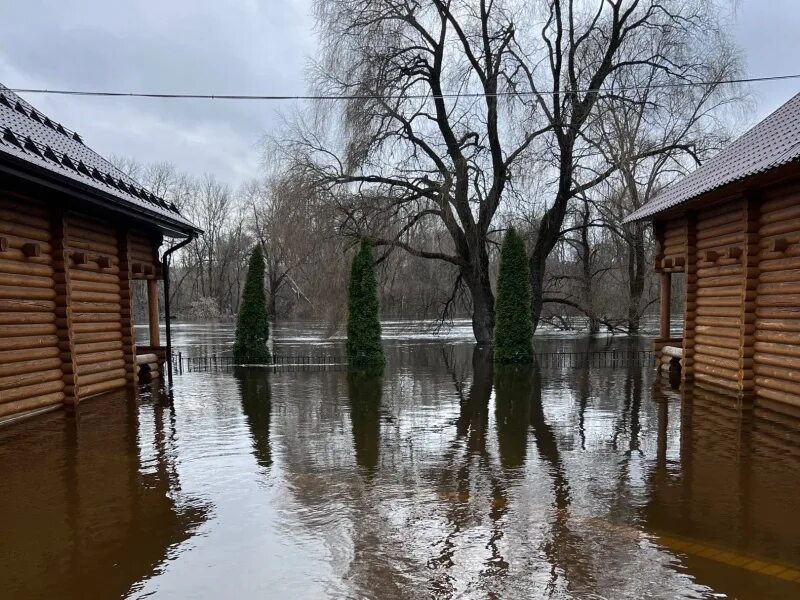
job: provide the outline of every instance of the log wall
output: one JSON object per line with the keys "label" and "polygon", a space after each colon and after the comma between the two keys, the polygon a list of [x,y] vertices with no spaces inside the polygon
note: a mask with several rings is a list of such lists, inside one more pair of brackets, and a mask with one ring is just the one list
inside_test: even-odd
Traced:
{"label": "log wall", "polygon": [[56,318],[56,287],[53,265],[53,223],[46,209],[42,204],[24,201],[8,195],[0,195],[0,418],[19,413],[61,404],[65,399]]}
{"label": "log wall", "polygon": [[131,280],[136,263],[139,278],[154,279],[161,276],[158,259],[160,235],[129,231],[85,215],[63,211],[44,202],[0,191],[0,421],[25,413],[76,403],[85,398],[136,383],[136,354],[131,313]]}
{"label": "log wall", "polygon": [[81,398],[126,386],[125,353],[123,349],[122,308],[118,233],[113,227],[82,215],[70,214],[67,218],[67,231],[66,246],[69,257],[70,301],[72,312],[72,339],[74,343],[74,358],[76,396]]}
{"label": "log wall", "polygon": [[693,267],[695,274],[686,282],[694,296],[694,314],[688,307],[686,313],[687,321],[691,324],[693,316],[694,329],[691,341],[691,361],[694,379],[734,392],[741,391],[740,365],[741,337],[744,330],[752,335],[754,326],[743,322],[743,303],[745,299],[743,284],[743,258],[745,238],[744,224],[746,216],[745,200],[737,198],[710,209],[699,211],[694,215],[694,238]]}
{"label": "log wall", "polygon": [[756,395],[762,398],[800,406],[800,186],[795,186],[763,193],[760,205],[759,232],[759,270],[757,282],[755,343],[753,356],[756,388]]}

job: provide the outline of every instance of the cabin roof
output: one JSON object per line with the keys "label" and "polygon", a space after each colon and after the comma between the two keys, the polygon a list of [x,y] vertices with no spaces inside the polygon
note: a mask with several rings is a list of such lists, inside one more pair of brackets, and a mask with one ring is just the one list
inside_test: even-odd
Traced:
{"label": "cabin roof", "polygon": [[201,232],[198,228],[180,214],[176,206],[155,195],[113,165],[109,161],[87,146],[80,135],[49,118],[12,91],[0,84],[0,160],[9,159],[28,171],[47,176],[70,189],[89,194],[110,210],[123,210],[141,217],[162,228],[185,235]]}
{"label": "cabin roof", "polygon": [[800,159],[800,97],[799,93],[697,169],[665,189],[640,208],[626,217],[625,222],[642,220],[653,216],[725,186],[774,169]]}

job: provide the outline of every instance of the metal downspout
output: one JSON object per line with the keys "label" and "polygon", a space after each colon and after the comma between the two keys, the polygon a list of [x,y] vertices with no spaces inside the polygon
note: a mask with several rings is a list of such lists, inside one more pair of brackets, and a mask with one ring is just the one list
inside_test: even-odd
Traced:
{"label": "metal downspout", "polygon": [[164,295],[165,317],[166,341],[166,351],[168,366],[168,386],[170,393],[173,385],[173,374],[171,336],[170,297],[169,272],[169,259],[171,254],[190,243],[196,239],[196,235],[190,235],[188,238],[176,245],[171,247],[165,251],[162,260],[162,264],[164,280]]}

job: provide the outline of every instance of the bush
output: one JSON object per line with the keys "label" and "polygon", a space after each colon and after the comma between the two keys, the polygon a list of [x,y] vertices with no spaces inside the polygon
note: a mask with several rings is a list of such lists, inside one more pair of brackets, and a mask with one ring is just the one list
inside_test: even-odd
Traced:
{"label": "bush", "polygon": [[532,337],[533,333],[531,317],[529,271],[524,243],[512,227],[507,233],[503,241],[500,259],[496,311],[495,345],[494,352],[495,362],[503,363],[530,364],[533,358]]}
{"label": "bush", "polygon": [[270,359],[267,343],[269,338],[269,324],[267,315],[266,298],[264,287],[264,259],[261,245],[257,244],[254,248],[250,258],[248,270],[241,303],[238,315],[234,347],[233,351],[235,361],[240,364],[261,364],[268,363]]}
{"label": "bush", "polygon": [[350,366],[362,368],[385,364],[385,359],[381,342],[381,329],[379,317],[379,306],[376,281],[371,246],[367,240],[362,240],[360,249],[353,260],[350,277],[348,303],[347,344],[347,353]]}

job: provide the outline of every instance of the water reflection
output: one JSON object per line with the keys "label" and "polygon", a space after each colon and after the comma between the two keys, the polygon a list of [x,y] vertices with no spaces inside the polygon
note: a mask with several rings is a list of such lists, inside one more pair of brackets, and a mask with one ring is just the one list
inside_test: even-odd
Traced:
{"label": "water reflection", "polygon": [[104,403],[87,403],[73,414],[53,414],[0,432],[0,514],[4,514],[0,547],[0,568],[4,598],[108,598],[125,596],[140,582],[154,576],[171,548],[190,537],[193,530],[206,519],[207,510],[200,503],[186,502],[177,473],[171,439],[174,423],[167,401],[145,397],[140,407],[123,393]]}
{"label": "water reflection", "polygon": [[350,416],[356,463],[369,475],[374,474],[379,462],[380,434],[380,412],[382,392],[382,372],[357,372],[347,374],[347,388],[350,407]]}
{"label": "water reflection", "polygon": [[271,400],[270,371],[266,369],[254,367],[235,367],[234,374],[241,399],[242,410],[248,425],[252,439],[253,452],[259,466],[268,469],[272,463],[272,454],[270,444]]}
{"label": "water reflection", "polygon": [[[76,422],[57,414],[0,432],[0,510],[19,517],[0,524],[0,579],[11,582],[12,597],[73,596],[96,597],[508,598],[800,598],[800,584],[787,580],[800,572],[800,431],[795,420],[757,406],[753,411],[699,389],[675,390],[646,368],[496,367],[487,349],[452,339],[437,343],[423,336],[401,337],[386,340],[388,366],[380,377],[352,377],[343,371],[271,373],[264,369],[239,369],[230,373],[190,373],[176,376],[173,405],[145,397],[138,407],[123,400],[86,402]],[[643,341],[542,338],[539,351],[583,351]],[[285,328],[287,337],[300,341],[317,333]]]}

